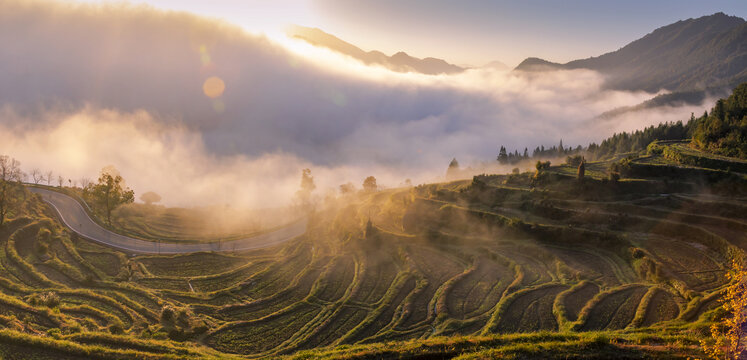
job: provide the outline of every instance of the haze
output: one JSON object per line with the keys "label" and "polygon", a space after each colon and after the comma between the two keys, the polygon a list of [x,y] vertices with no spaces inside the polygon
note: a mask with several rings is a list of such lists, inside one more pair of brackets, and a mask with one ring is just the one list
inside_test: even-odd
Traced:
{"label": "haze", "polygon": [[[53,170],[68,178],[95,177],[101,167],[114,164],[136,192],[157,191],[168,205],[231,203],[244,206],[263,207],[287,204],[298,187],[301,168],[311,168],[321,193],[349,181],[359,185],[366,176],[374,174],[383,186],[400,186],[407,178],[417,183],[442,178],[451,157],[467,165],[493,160],[501,144],[512,150],[560,142],[573,146],[599,140],[614,133],[666,121],[685,120],[691,112],[700,113],[711,104],[665,108],[602,120],[595,117],[614,108],[639,104],[656,94],[607,90],[602,75],[585,69],[528,75],[494,68],[477,68],[455,75],[428,76],[369,67],[344,56],[300,42],[246,32],[245,26],[182,12],[166,12],[150,7],[122,5],[85,6],[54,2],[13,0],[0,3],[0,94],[3,110],[0,120],[0,152],[18,158],[25,168],[37,167]],[[408,51],[409,41],[397,42],[385,29],[378,36],[389,36],[391,43]],[[297,13],[300,20],[313,13],[304,10]],[[461,50],[445,48],[455,55]]]}

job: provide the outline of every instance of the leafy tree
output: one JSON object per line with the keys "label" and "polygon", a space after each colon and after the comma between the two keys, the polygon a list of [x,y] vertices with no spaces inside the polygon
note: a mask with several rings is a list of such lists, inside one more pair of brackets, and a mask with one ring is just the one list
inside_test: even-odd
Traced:
{"label": "leafy tree", "polygon": [[15,198],[13,193],[16,188],[20,186],[20,182],[22,177],[22,173],[20,169],[20,162],[5,155],[0,155],[0,226],[2,226],[8,213],[9,209],[13,204]]}
{"label": "leafy tree", "polygon": [[340,185],[339,187],[341,195],[342,194],[349,194],[354,192],[355,190],[355,186],[353,183],[349,182],[348,183]]}
{"label": "leafy tree", "polygon": [[364,191],[369,192],[369,193],[377,191],[378,188],[376,178],[373,176],[368,176],[363,182],[363,187]]}
{"label": "leafy tree", "polygon": [[747,272],[745,269],[744,258],[740,256],[736,256],[731,260],[731,265],[726,275],[729,285],[725,290],[725,294],[721,301],[725,314],[722,323],[713,324],[710,329],[711,333],[711,340],[701,340],[701,345],[706,353],[713,358],[736,359],[740,358],[744,351],[744,347],[742,343],[745,333],[743,326],[747,320],[747,313],[744,311],[747,306]]}
{"label": "leafy tree", "polygon": [[86,195],[91,199],[95,207],[105,214],[107,223],[111,226],[111,212],[117,207],[123,204],[132,203],[134,200],[134,192],[125,186],[123,179],[116,169],[110,167],[103,169],[97,183],[91,184],[84,190]]}
{"label": "leafy tree", "polygon": [[148,205],[161,201],[161,196],[154,192],[150,191],[145,193],[144,193],[140,196],[140,200],[147,204]]}

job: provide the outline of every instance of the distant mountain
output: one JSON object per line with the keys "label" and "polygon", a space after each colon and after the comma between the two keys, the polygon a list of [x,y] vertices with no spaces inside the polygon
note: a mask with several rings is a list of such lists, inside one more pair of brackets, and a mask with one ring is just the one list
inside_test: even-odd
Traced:
{"label": "distant mountain", "polygon": [[441,74],[450,74],[463,72],[466,68],[451,64],[441,59],[429,57],[422,59],[410,56],[404,52],[398,52],[390,57],[379,51],[371,51],[367,52],[357,47],[319,29],[300,26],[293,26],[288,32],[288,36],[303,40],[315,46],[325,47],[337,52],[353,57],[367,64],[374,64],[383,66],[397,72],[415,72],[432,75]]}
{"label": "distant mountain", "polygon": [[680,21],[657,29],[651,33],[615,51],[596,57],[559,64],[536,58],[528,58],[514,69],[521,71],[544,71],[556,69],[592,69],[608,75],[607,87],[622,90],[642,90],[650,92],[656,92],[662,89],[678,92],[719,88],[733,88],[738,84],[747,80],[747,22],[739,17],[717,13],[709,16]]}
{"label": "distant mountain", "polygon": [[510,67],[504,63],[500,61],[493,61],[489,63],[482,66],[481,68],[485,69],[504,70],[510,70]]}

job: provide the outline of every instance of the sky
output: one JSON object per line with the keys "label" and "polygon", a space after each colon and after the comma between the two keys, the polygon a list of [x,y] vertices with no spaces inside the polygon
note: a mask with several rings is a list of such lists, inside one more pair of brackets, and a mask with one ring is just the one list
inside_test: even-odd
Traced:
{"label": "sky", "polygon": [[[332,33],[363,31],[366,21],[345,25],[326,20],[334,18],[354,22],[342,5],[325,10],[331,4],[257,1],[211,2],[208,10],[202,3],[164,2],[157,7],[126,4],[86,5],[50,0],[1,0],[0,11],[0,153],[19,159],[25,172],[37,168],[74,180],[97,178],[100,170],[110,165],[117,168],[137,194],[155,190],[167,205],[229,204],[257,209],[292,204],[303,168],[311,169],[320,197],[349,181],[359,187],[366,177],[375,176],[382,187],[442,181],[449,162],[454,158],[471,173],[511,172],[494,161],[500,146],[519,151],[563,143],[574,147],[662,122],[684,120],[711,107],[715,99],[706,99],[702,104],[657,108],[599,118],[600,113],[641,103],[659,94],[606,88],[604,74],[582,69],[534,73],[514,72],[496,67],[475,68],[447,76],[394,72],[382,67],[369,66],[345,56],[298,41],[277,38],[285,21],[304,25],[325,24],[342,27]],[[370,15],[370,21],[388,19],[392,26],[378,25],[380,32],[360,36],[360,41],[386,38],[380,49],[387,43],[410,48],[406,36],[396,36],[398,16],[359,7]],[[466,42],[456,40],[423,52],[461,53],[450,48]],[[432,14],[417,17],[418,27],[427,28]],[[549,46],[547,37],[525,46]],[[466,19],[454,15],[449,21],[464,25]],[[193,6],[192,12],[161,10]],[[522,170],[532,170],[533,163],[517,164]],[[255,25],[253,32],[238,24],[243,22]],[[237,20],[220,20],[220,12]],[[396,11],[395,5],[380,11]]]}
{"label": "sky", "polygon": [[[494,61],[499,61],[513,67],[527,57],[538,57],[557,62],[562,62],[599,55],[614,50],[660,27],[680,20],[723,12],[729,15],[747,17],[747,0],[718,0],[700,1],[658,0],[605,1],[587,0],[553,1],[456,0],[364,0],[360,1],[338,0],[155,0],[137,1],[128,2],[135,4],[146,3],[162,9],[184,10],[203,15],[224,19],[252,31],[261,31],[273,36],[280,36],[288,24],[295,24],[319,28],[367,50],[379,50],[390,55],[401,50],[418,57],[439,57],[456,64],[479,66]],[[71,0],[91,2],[111,2],[106,0]]]}

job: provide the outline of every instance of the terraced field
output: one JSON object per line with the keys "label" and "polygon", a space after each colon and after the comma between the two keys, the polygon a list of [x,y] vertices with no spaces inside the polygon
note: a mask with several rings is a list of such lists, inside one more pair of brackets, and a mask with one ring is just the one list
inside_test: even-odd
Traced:
{"label": "terraced field", "polygon": [[[274,248],[234,253],[198,253],[166,256],[126,254],[80,238],[65,229],[40,199],[30,193],[15,217],[0,229],[0,328],[0,335],[13,339],[13,346],[0,347],[0,357],[23,347],[41,356],[53,350],[70,358],[85,358],[92,354],[115,358],[227,357],[231,354],[274,357],[325,346],[336,346],[428,338],[441,335],[482,335],[538,332],[643,331],[648,327],[699,331],[713,318],[727,258],[747,246],[747,201],[742,193],[725,194],[706,186],[699,175],[663,180],[651,174],[651,157],[642,157],[640,176],[615,182],[590,177],[581,182],[564,174],[571,171],[564,166],[550,168],[544,175],[507,184],[509,175],[481,176],[471,180],[349,195],[329,200],[315,211],[306,234]],[[33,343],[41,334],[52,342]],[[594,163],[592,168],[604,168],[604,163]],[[698,167],[697,174],[711,170]]]}

